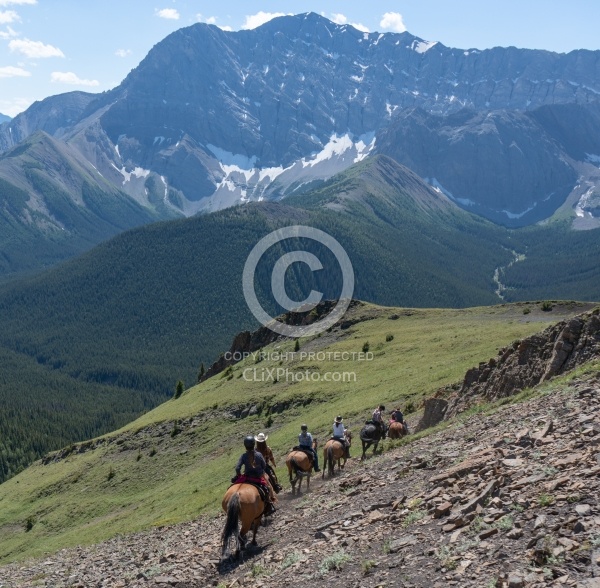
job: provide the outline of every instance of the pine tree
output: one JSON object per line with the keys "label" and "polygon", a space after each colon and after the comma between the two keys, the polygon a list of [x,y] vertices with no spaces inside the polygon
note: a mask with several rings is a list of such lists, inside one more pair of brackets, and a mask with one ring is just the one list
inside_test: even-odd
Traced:
{"label": "pine tree", "polygon": [[175,391],[174,398],[177,399],[181,396],[184,390],[184,383],[182,380],[178,380]]}
{"label": "pine tree", "polygon": [[200,383],[202,379],[206,372],[205,367],[203,362],[202,362],[198,372],[197,379],[198,383]]}

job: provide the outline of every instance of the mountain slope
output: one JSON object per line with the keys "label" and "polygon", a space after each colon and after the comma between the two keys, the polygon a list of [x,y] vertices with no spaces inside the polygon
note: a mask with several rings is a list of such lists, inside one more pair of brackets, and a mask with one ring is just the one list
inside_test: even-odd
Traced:
{"label": "mountain slope", "polygon": [[[256,29],[231,32],[200,23],[175,32],[156,45],[116,89],[97,96],[76,92],[43,100],[0,128],[0,149],[7,149],[37,130],[45,130],[78,150],[111,182],[142,203],[148,190],[164,197],[165,212],[178,211],[186,215],[213,210],[250,200],[277,199],[332,176],[368,155],[384,129],[407,109],[421,108],[426,112],[444,116],[467,108],[479,112],[502,109],[521,113],[546,105],[596,105],[600,91],[597,52],[577,50],[565,55],[510,47],[481,51],[448,48],[404,33],[367,34],[312,13],[277,18]],[[548,150],[548,140],[538,141],[537,128],[528,128],[520,117],[521,155],[514,149],[516,163],[507,182],[498,182],[488,194],[485,177],[502,179],[508,159],[498,159],[499,169],[487,166],[473,190],[466,169],[455,164],[462,159],[466,144],[458,145],[449,163],[439,159],[425,177],[438,178],[459,200],[471,199],[477,204],[472,210],[495,219],[507,203],[510,215],[520,215],[536,204],[538,215],[523,216],[521,223],[532,222],[555,211],[575,184],[575,174]],[[534,177],[514,195],[528,158],[544,166],[539,187]],[[547,178],[551,178],[558,187],[548,202]],[[555,110],[564,128],[567,111]],[[398,161],[407,163],[406,145]],[[151,176],[153,187],[138,179]]]}
{"label": "mountain slope", "polygon": [[106,180],[76,150],[40,131],[31,136],[24,142],[0,156],[0,225],[2,229],[0,240],[0,277],[53,264],[67,257],[73,256],[124,230],[156,220],[159,216],[148,208],[141,206]]}
{"label": "mountain slope", "polygon": [[[266,203],[240,207],[201,217],[151,225],[122,235],[45,274],[0,287],[0,349],[8,358],[5,385],[0,392],[16,408],[10,422],[18,429],[44,394],[46,377],[70,383],[55,398],[68,397],[67,390],[81,385],[87,403],[95,390],[103,390],[103,399],[119,393],[136,407],[154,405],[171,393],[177,379],[194,382],[200,363],[210,364],[236,331],[256,324],[245,302],[242,289],[242,271],[248,253],[260,239],[278,227],[300,224],[322,229],[339,240],[353,262],[356,284],[354,296],[382,303],[416,306],[462,306],[495,303],[493,269],[511,262],[510,241],[501,229],[466,213],[422,183],[418,177],[391,160],[382,157],[364,162],[317,191],[289,201],[289,205]],[[329,271],[309,273],[301,267],[287,276],[286,287],[290,298],[302,301],[314,287],[328,300],[339,297],[341,277],[338,265],[328,251],[311,240],[299,239],[272,248],[258,267],[256,285],[260,301],[273,316],[281,312],[270,291],[270,275],[277,256],[296,247],[315,253]],[[51,418],[53,424],[45,442],[27,446],[26,456],[82,437],[81,428],[71,425],[71,409],[64,407]],[[92,411],[86,424],[97,434],[107,431],[116,414],[103,417]],[[13,453],[5,476],[29,460]],[[49,417],[36,413],[42,430]],[[21,371],[30,374],[26,382],[17,376]]]}
{"label": "mountain slope", "polygon": [[[441,386],[457,381],[466,369],[496,354],[497,348],[538,330],[559,317],[579,312],[580,305],[559,306],[551,314],[537,308],[525,317],[521,305],[458,310],[428,310],[383,308],[357,302],[348,312],[349,329],[336,326],[331,332],[301,341],[300,352],[324,352],[323,358],[293,355],[294,341],[279,341],[266,348],[267,357],[258,364],[253,357],[187,391],[181,398],[166,403],[112,435],[94,441],[75,444],[40,461],[16,477],[0,485],[0,560],[8,561],[70,545],[93,542],[117,534],[196,517],[200,511],[216,512],[239,451],[239,441],[245,434],[266,428],[280,466],[283,453],[294,443],[300,423],[306,421],[319,440],[328,433],[333,416],[340,413],[355,433],[376,403],[416,405]],[[297,376],[306,372],[323,375],[332,372],[355,373],[356,379],[337,382]],[[335,361],[336,355],[359,353],[367,341],[374,356],[370,361]],[[293,379],[280,375],[275,382],[265,378],[273,368],[294,374]],[[32,530],[26,532],[24,524],[29,516],[34,522]],[[281,361],[275,353],[287,353]]]}
{"label": "mountain slope", "polygon": [[[260,239],[277,228],[297,224],[315,227],[335,237],[347,251],[354,268],[356,297],[388,305],[461,307],[499,302],[498,291],[507,299],[529,299],[529,285],[553,278],[555,291],[567,299],[598,299],[597,231],[559,233],[559,225],[511,232],[465,212],[394,161],[382,156],[362,162],[317,190],[288,199],[286,203],[257,203],[195,218],[155,224],[126,233],[45,274],[0,287],[0,352],[8,358],[2,397],[9,398],[14,411],[10,419],[11,430],[22,430],[32,407],[40,404],[48,377],[56,381],[51,398],[59,398],[61,408],[48,426],[44,412],[36,412],[40,430],[50,427],[43,441],[17,435],[24,454],[12,451],[3,470],[7,477],[45,450],[82,438],[82,427],[99,435],[134,411],[153,406],[172,393],[176,381],[195,382],[200,364],[210,365],[238,329],[256,325],[243,297],[242,272],[247,255]],[[271,273],[279,255],[298,249],[314,253],[328,270],[312,273],[300,264],[286,275],[286,293],[294,300],[303,300],[313,289],[323,293],[323,299],[336,299],[341,289],[341,273],[330,252],[310,239],[292,239],[270,249],[258,265],[255,286],[260,302],[273,317],[283,311],[271,293]],[[91,401],[96,391],[102,391],[100,405],[104,408],[117,393],[124,403],[109,413],[91,411],[74,427],[68,389],[82,387],[82,406]],[[531,268],[526,282],[515,283],[512,277],[522,263]],[[577,236],[578,246],[566,252],[561,248],[571,235]],[[516,252],[525,253],[525,261],[514,263]],[[534,242],[545,244],[534,250]],[[26,382],[18,375],[27,372]]]}
{"label": "mountain slope", "polygon": [[[505,111],[478,112],[466,109],[454,114],[443,116],[432,115],[421,109],[406,110],[399,114],[378,138],[377,152],[388,155],[411,169],[448,195],[464,208],[507,226],[525,226],[549,217],[565,200],[577,182],[579,174],[570,159],[574,155],[581,161],[585,161],[586,155],[576,149],[589,149],[588,153],[599,151],[593,143],[586,143],[585,134],[561,132],[559,124],[567,120],[564,110],[572,110],[570,121],[586,126],[589,119],[599,115],[600,109],[586,109],[569,105],[563,109],[559,106],[548,106],[529,112]],[[560,121],[554,125],[550,118]]]}
{"label": "mountain slope", "polygon": [[8,116],[1,113],[0,114],[0,124],[7,122],[11,120],[11,117]]}
{"label": "mountain slope", "polygon": [[479,406],[479,411],[448,422],[444,428],[395,442],[385,441],[382,454],[363,462],[352,460],[332,479],[311,478],[310,494],[293,498],[288,492],[279,495],[278,512],[266,527],[259,528],[256,547],[249,545],[240,561],[219,561],[224,516],[201,516],[189,521],[116,537],[98,545],[61,550],[59,554],[3,566],[0,571],[8,588],[69,578],[70,582],[90,585],[127,583],[134,588],[143,588],[153,583],[199,587],[238,584],[252,588],[289,586],[291,573],[297,581],[320,587],[363,585],[410,585],[421,588],[452,582],[467,588],[529,586],[547,586],[566,576],[577,587],[593,588],[600,572],[598,557],[600,467],[594,447],[599,425],[597,409],[600,398],[599,362],[581,370],[499,404]]}

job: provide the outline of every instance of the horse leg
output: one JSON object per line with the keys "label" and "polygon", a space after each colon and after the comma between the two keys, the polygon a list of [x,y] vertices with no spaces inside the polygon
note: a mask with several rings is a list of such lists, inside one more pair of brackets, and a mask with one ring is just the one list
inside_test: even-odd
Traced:
{"label": "horse leg", "polygon": [[363,453],[362,454],[361,461],[363,461],[366,457],[366,453],[370,446],[371,446],[372,442],[367,442],[363,440],[361,440],[362,442]]}
{"label": "horse leg", "polygon": [[311,473],[310,475],[310,472],[307,476],[306,481],[306,491],[308,494],[309,489]]}
{"label": "horse leg", "polygon": [[256,546],[257,544],[256,537],[261,518],[260,516],[258,519],[253,522],[253,535],[251,543],[251,545]]}

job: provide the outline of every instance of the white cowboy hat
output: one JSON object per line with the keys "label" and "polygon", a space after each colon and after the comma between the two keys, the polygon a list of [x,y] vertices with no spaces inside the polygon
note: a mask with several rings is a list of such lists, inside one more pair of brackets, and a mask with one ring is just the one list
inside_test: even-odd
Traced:
{"label": "white cowboy hat", "polygon": [[335,419],[335,422],[340,423],[344,420],[343,419],[341,416],[337,416]]}
{"label": "white cowboy hat", "polygon": [[264,442],[268,439],[268,435],[266,435],[263,433],[259,433],[258,435],[254,437],[256,442]]}

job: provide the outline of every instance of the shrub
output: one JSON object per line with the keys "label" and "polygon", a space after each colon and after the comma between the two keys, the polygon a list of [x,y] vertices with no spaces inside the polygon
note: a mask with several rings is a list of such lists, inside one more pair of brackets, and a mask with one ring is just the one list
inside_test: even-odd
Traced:
{"label": "shrub", "polygon": [[299,339],[296,339],[295,342],[294,347],[294,351],[297,352],[300,350],[300,344]]}
{"label": "shrub", "polygon": [[523,314],[525,315],[530,314],[531,310],[529,307],[525,307],[523,310]]}
{"label": "shrub", "polygon": [[369,351],[370,347],[370,345],[368,341],[364,343],[362,349],[363,352],[366,353]]}
{"label": "shrub", "polygon": [[361,563],[361,568],[363,572],[363,574],[367,575],[371,570],[373,568],[376,566],[376,562],[372,560],[366,560]]}
{"label": "shrub", "polygon": [[552,311],[553,307],[551,302],[549,301],[544,301],[541,306],[541,310],[547,312]]}
{"label": "shrub", "polygon": [[538,504],[543,507],[552,505],[555,501],[553,496],[549,494],[545,493],[542,493],[538,498]]}
{"label": "shrub", "polygon": [[332,570],[336,570],[341,569],[342,564],[350,560],[350,556],[343,550],[340,550],[325,558],[319,567],[320,574],[325,574]]}
{"label": "shrub", "polygon": [[394,339],[394,335],[390,334],[386,335],[386,342],[389,342],[393,340]]}
{"label": "shrub", "polygon": [[110,466],[109,471],[107,475],[107,480],[109,481],[115,477],[116,473],[113,467],[114,466]]}
{"label": "shrub", "polygon": [[25,526],[25,531],[27,532],[31,531],[36,522],[35,516],[31,515],[26,519],[25,523],[24,528]]}

